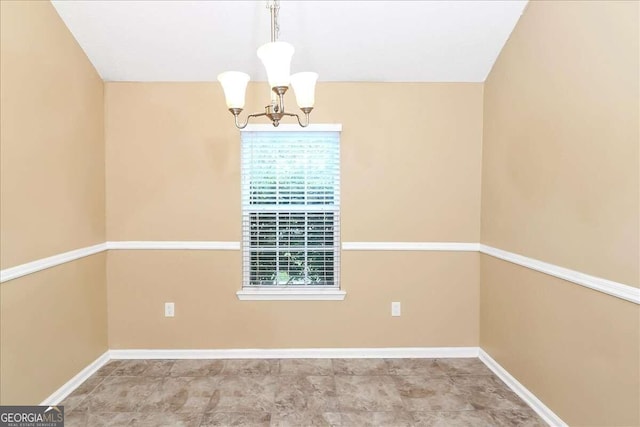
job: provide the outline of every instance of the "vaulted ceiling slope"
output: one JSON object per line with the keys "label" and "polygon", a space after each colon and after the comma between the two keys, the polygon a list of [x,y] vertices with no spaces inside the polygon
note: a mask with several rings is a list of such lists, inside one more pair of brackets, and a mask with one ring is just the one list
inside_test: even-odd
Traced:
{"label": "vaulted ceiling slope", "polygon": [[[444,82],[483,82],[526,6],[526,1],[491,1],[282,1],[280,11],[280,40],[291,42],[296,49],[292,64],[292,72],[313,70],[319,73],[321,81]],[[270,39],[270,23],[265,1],[55,1],[51,2],[105,81],[214,81],[218,73],[227,70],[246,71],[255,80],[263,81],[267,79],[255,49]]]}

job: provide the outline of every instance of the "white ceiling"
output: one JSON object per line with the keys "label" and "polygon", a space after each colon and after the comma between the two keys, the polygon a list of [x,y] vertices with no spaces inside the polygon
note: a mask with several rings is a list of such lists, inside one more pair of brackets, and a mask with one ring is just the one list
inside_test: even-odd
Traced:
{"label": "white ceiling", "polygon": [[[483,82],[526,6],[526,1],[491,1],[282,1],[280,11],[280,40],[292,43],[296,48],[291,71],[317,71],[321,81],[451,82]],[[53,4],[103,79],[109,81],[214,81],[218,73],[228,70],[246,71],[255,80],[265,80],[266,76],[256,55],[256,48],[270,39],[270,23],[265,1],[64,1],[54,0]]]}

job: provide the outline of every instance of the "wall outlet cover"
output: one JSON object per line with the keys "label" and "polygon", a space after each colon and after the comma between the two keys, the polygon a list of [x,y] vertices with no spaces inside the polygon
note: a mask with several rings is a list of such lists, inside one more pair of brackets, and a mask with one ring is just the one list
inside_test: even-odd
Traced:
{"label": "wall outlet cover", "polygon": [[391,305],[391,314],[393,317],[397,317],[401,316],[401,303],[399,302],[392,302]]}
{"label": "wall outlet cover", "polygon": [[166,302],[165,305],[165,317],[174,317],[175,315],[175,306],[173,302]]}

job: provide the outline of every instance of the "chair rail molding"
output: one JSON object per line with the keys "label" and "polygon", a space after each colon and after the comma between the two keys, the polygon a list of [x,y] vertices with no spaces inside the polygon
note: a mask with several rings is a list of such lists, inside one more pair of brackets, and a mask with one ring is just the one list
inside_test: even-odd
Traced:
{"label": "chair rail molding", "polygon": [[470,251],[474,252],[479,250],[479,243],[451,242],[342,242],[342,250],[375,251]]}
{"label": "chair rail molding", "polygon": [[240,250],[240,241],[106,241],[106,248],[109,250]]}
{"label": "chair rail molding", "polygon": [[98,244],[65,252],[12,267],[0,270],[0,283],[1,283],[43,270],[95,254],[102,252],[106,250],[106,243],[100,243]]}
{"label": "chair rail molding", "polygon": [[[478,252],[537,271],[603,293],[640,305],[640,288],[591,275],[479,243],[465,242],[341,242],[342,250],[349,251],[433,251]],[[224,250],[239,251],[242,244],[238,241],[108,241],[101,243],[70,251],[0,270],[0,283],[11,280],[49,268],[108,250]],[[269,295],[259,297],[263,299],[270,299]],[[327,300],[341,297],[332,296]],[[247,295],[238,295],[242,299]]]}
{"label": "chair rail molding", "polygon": [[590,275],[524,256],[482,244],[481,243],[480,248],[480,252],[493,257],[506,261],[574,283],[603,293],[623,299],[636,304],[640,304],[640,288],[635,287]]}

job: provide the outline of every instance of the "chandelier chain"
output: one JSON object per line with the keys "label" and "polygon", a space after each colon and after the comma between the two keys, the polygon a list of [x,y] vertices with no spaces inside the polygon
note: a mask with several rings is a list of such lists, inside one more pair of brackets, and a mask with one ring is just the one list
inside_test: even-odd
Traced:
{"label": "chandelier chain", "polygon": [[266,3],[266,7],[270,10],[271,22],[271,42],[274,42],[278,40],[280,29],[278,20],[279,14],[280,4],[279,0],[268,0]]}

